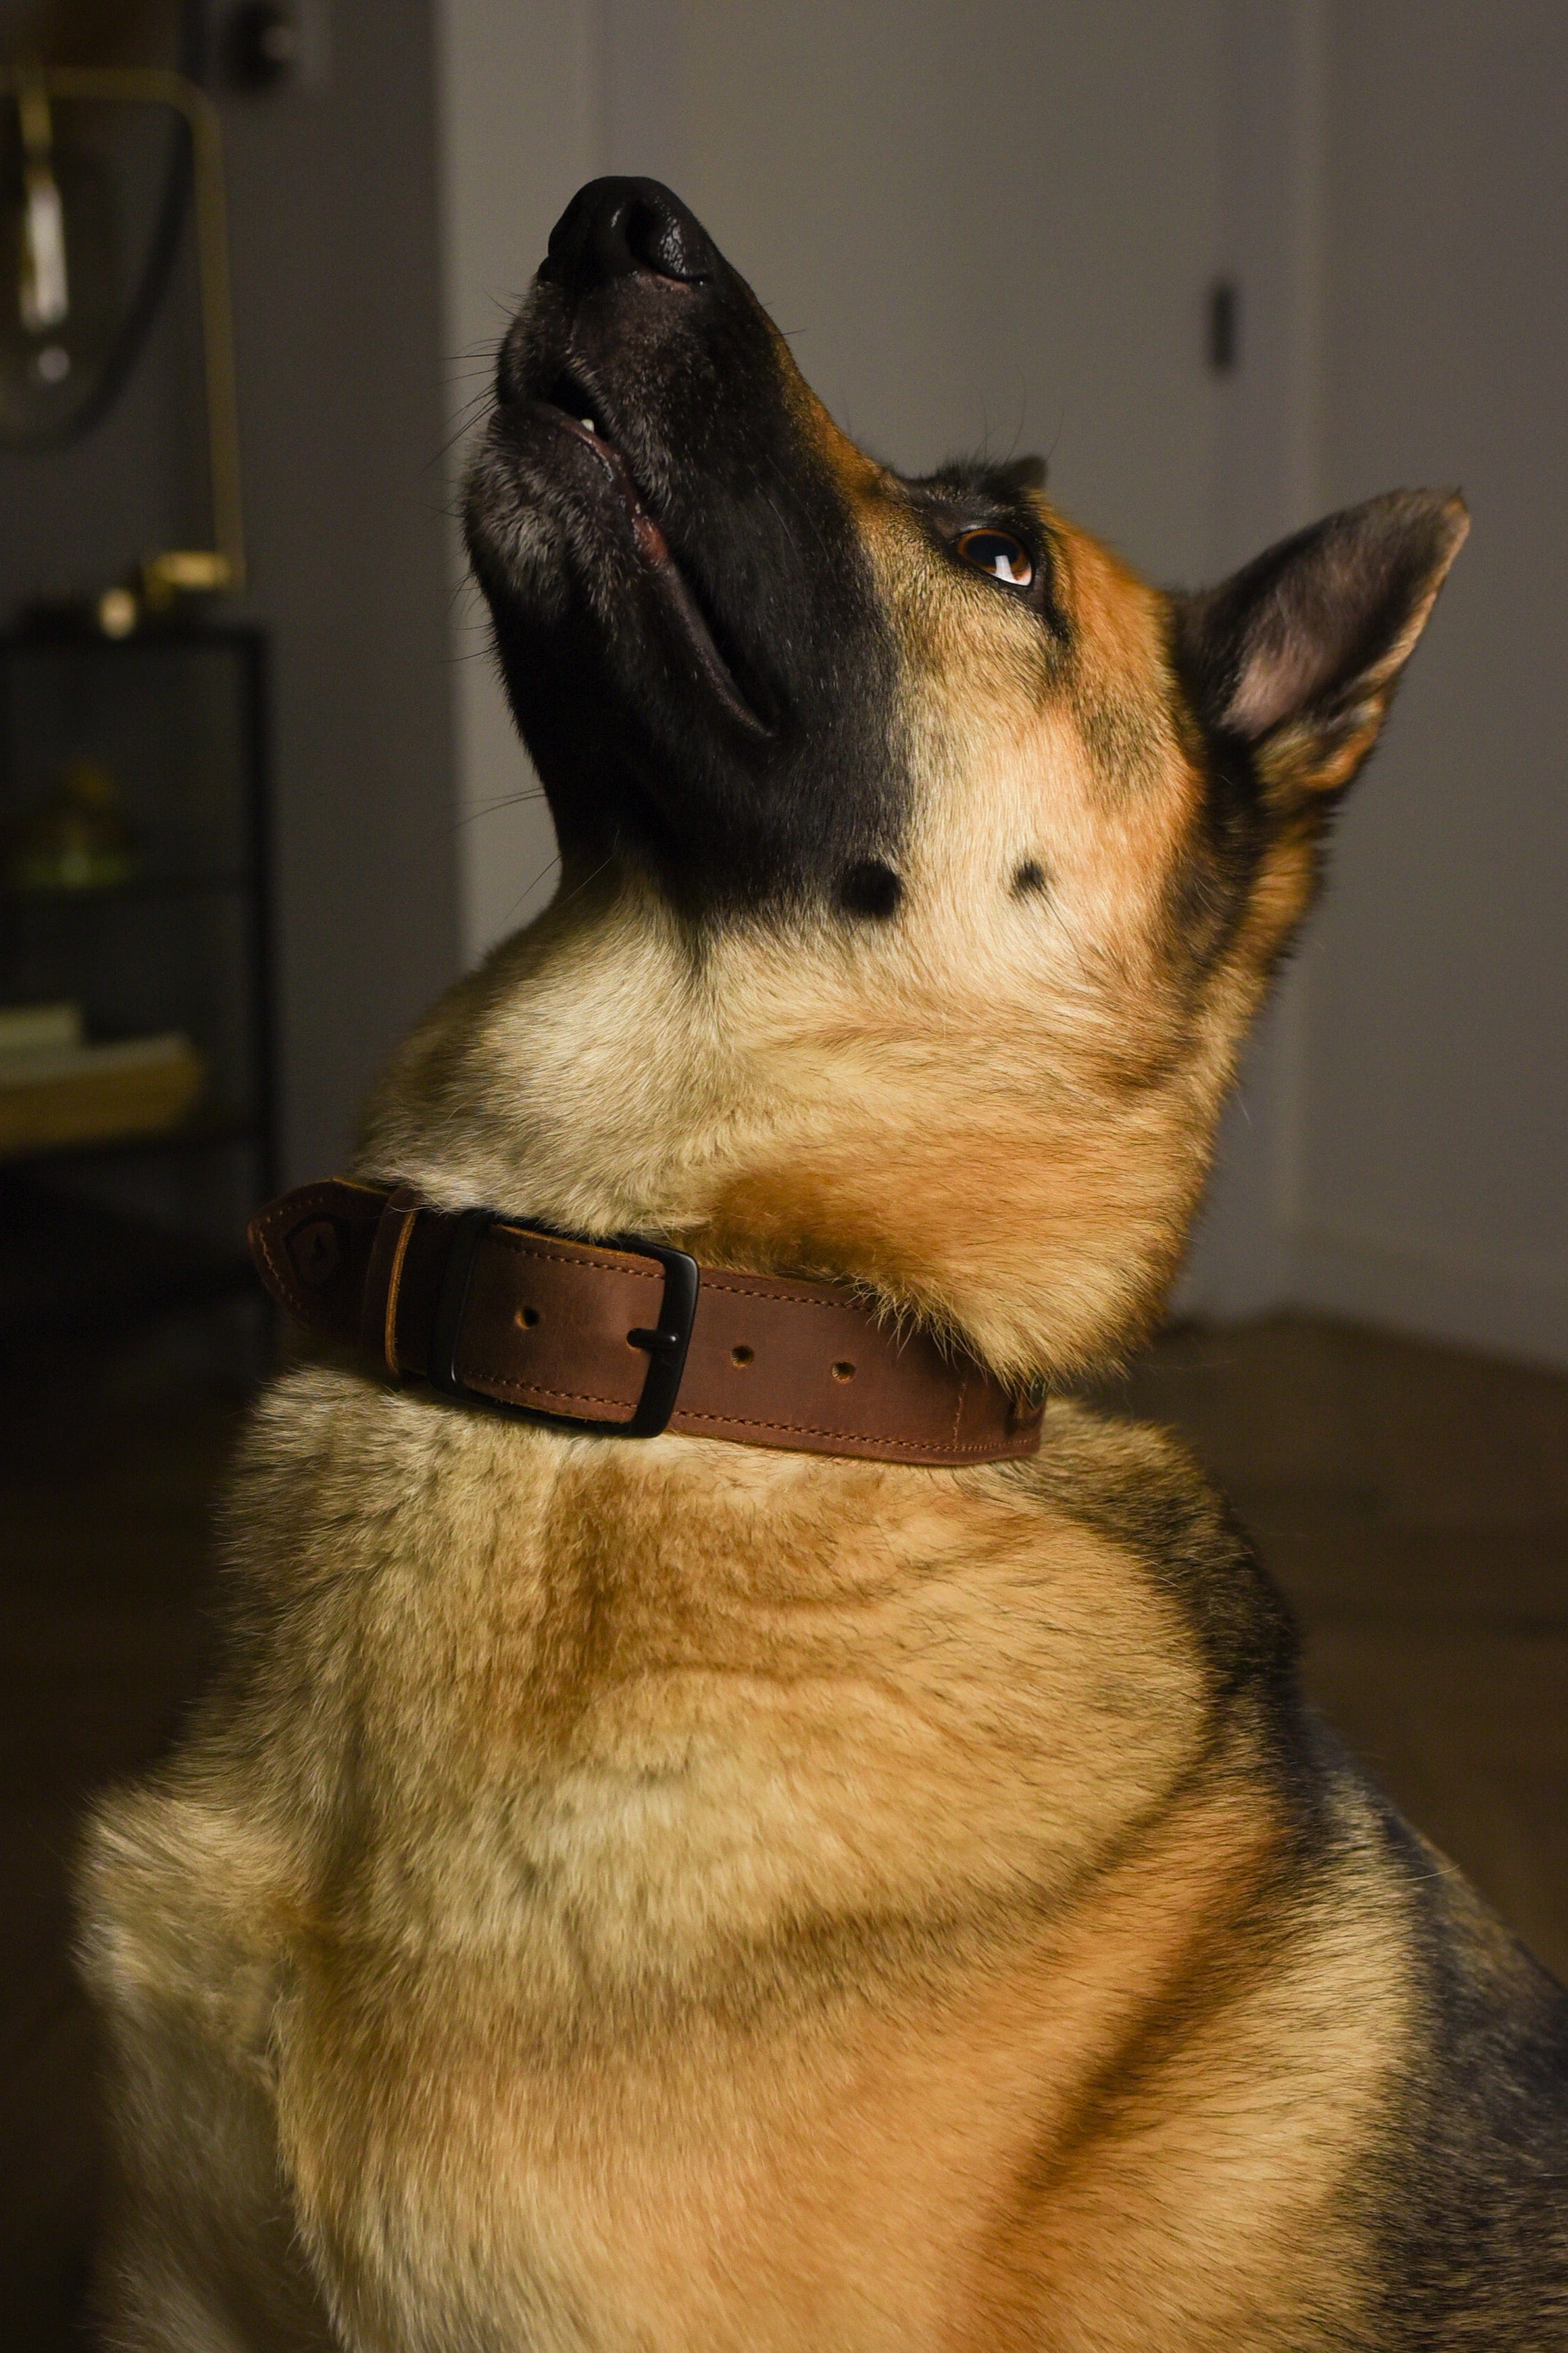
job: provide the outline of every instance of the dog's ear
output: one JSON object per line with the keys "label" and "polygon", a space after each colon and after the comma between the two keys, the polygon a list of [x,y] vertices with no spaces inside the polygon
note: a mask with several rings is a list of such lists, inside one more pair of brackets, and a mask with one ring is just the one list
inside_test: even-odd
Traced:
{"label": "dog's ear", "polygon": [[1280,799],[1339,790],[1351,782],[1376,738],[1399,674],[1420,635],[1438,589],[1468,530],[1468,513],[1457,491],[1395,491],[1335,515],[1280,543],[1212,591],[1173,599],[1173,651],[1179,676],[1201,720],[1216,736],[1245,745],[1269,796]]}

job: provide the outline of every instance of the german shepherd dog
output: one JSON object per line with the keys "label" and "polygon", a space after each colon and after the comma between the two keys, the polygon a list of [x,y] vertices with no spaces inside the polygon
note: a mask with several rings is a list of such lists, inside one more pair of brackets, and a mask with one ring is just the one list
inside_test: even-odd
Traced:
{"label": "german shepherd dog", "polygon": [[1047,1397],[1037,1451],[948,1468],[676,1433],[637,1441],[499,1415],[323,1344],[284,1374],[255,1414],[226,1511],[232,1635],[217,1685],[172,1763],[98,1808],[83,1876],[85,1962],[111,2032],[120,2187],[100,2281],[111,2343],[187,2353],[336,2347],[360,2353],[935,2353],[1542,2348],[1568,2343],[1568,1999],[1367,1784],[1303,1704],[1287,1614],[1223,1504],[1171,1438],[1098,1418],[1068,1394],[1148,1332],[1177,1264],[1242,1037],[1314,894],[1327,822],[1364,758],[1467,524],[1456,495],[1397,491],[1299,533],[1207,594],[1158,592],[1046,502],[1037,467],[964,464],[905,480],[834,427],[752,294],[667,189],[612,179],[576,196],[505,346],[466,511],[507,687],[558,826],[564,875],[550,912],[452,990],[396,1056],[367,1113],[357,1175],[447,1211],[486,1208],[565,1239],[641,1235],[736,1273],[847,1286],[887,1321]]}

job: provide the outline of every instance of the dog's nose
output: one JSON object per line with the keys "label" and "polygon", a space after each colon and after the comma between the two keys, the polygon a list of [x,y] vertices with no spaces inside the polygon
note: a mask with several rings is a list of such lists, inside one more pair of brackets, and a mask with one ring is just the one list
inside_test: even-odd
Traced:
{"label": "dog's nose", "polygon": [[571,303],[615,277],[642,273],[683,283],[700,282],[712,273],[714,251],[700,224],[667,186],[649,178],[604,177],[585,185],[573,199],[552,230],[539,277],[560,284]]}

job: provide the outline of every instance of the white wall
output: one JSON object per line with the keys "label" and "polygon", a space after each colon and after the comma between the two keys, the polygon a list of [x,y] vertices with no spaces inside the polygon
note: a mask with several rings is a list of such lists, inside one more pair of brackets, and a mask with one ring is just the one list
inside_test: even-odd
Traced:
{"label": "white wall", "polygon": [[1334,504],[1406,480],[1462,483],[1474,527],[1415,666],[1387,746],[1347,814],[1335,882],[1308,977],[1307,1099],[1298,1282],[1301,1295],[1334,1308],[1568,1364],[1568,10],[1553,0],[1383,0],[1373,9],[1337,0],[1330,22],[1321,491]]}
{"label": "white wall", "polygon": [[[598,169],[602,145],[598,11],[585,0],[436,0],[437,101],[443,156],[444,304],[451,491],[455,504],[468,427],[488,402],[496,346],[525,291],[566,195]],[[538,910],[552,895],[554,850],[552,832],[492,670],[479,600],[468,578],[454,518],[450,553],[462,933],[468,960]]]}
{"label": "white wall", "polygon": [[978,9],[936,0],[897,7],[777,0],[764,9],[687,0],[681,187],[789,332],[806,375],[856,438],[906,470],[928,466],[958,449],[1047,448],[1060,501],[1155,570],[1190,575],[1207,563],[1215,392],[1204,365],[1201,311],[1217,240],[1217,8],[1211,0],[991,0]]}
{"label": "white wall", "polygon": [[[1321,512],[1327,32],[1324,0],[1226,0],[1220,33],[1221,271],[1239,288],[1239,365],[1217,384],[1218,456],[1215,475],[1210,574],[1217,579]],[[1181,1311],[1220,1320],[1247,1317],[1286,1304],[1295,1298],[1303,1146],[1309,1112],[1305,1081],[1306,956],[1291,964],[1248,1049],[1239,1091],[1226,1117],[1208,1198],[1176,1303]]]}
{"label": "white wall", "polygon": [[440,479],[439,300],[443,274],[436,228],[437,132],[430,84],[431,0],[332,0],[331,73],[325,85],[225,96],[223,111],[252,596],[272,639],[273,828],[277,917],[283,1178],[293,1183],[342,1165],[364,1092],[388,1051],[448,976],[458,952],[459,913],[452,835],[453,762]]}
{"label": "white wall", "polygon": [[[1232,216],[1255,222],[1280,206],[1276,266],[1257,253],[1252,274],[1297,321],[1288,364],[1277,343],[1253,355],[1231,392],[1244,413],[1264,400],[1262,474],[1290,484],[1280,526],[1403,483],[1461,483],[1475,527],[1414,664],[1384,747],[1351,797],[1335,848],[1328,892],[1230,1134],[1190,1295],[1210,1311],[1240,1312],[1288,1301],[1508,1354],[1568,1365],[1568,678],[1559,644],[1568,612],[1568,324],[1561,296],[1568,241],[1568,13],[1552,0],[1300,1],[1274,14],[1238,1],[1231,68],[1247,85]],[[1260,53],[1258,25],[1295,15],[1293,37]]]}

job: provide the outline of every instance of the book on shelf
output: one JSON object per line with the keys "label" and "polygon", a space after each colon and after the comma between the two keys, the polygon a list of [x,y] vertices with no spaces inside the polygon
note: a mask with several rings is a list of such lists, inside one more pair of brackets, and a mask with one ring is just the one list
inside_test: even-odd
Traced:
{"label": "book on shelf", "polygon": [[87,1042],[80,1008],[71,1003],[0,1008],[0,1157],[176,1128],[186,1118],[200,1096],[207,1074],[205,1060],[187,1037],[175,1031],[104,1043]]}

